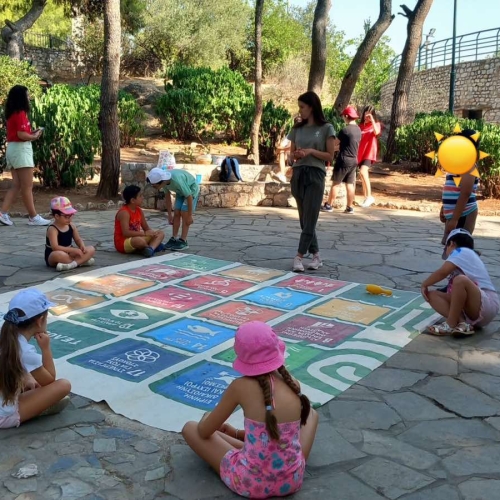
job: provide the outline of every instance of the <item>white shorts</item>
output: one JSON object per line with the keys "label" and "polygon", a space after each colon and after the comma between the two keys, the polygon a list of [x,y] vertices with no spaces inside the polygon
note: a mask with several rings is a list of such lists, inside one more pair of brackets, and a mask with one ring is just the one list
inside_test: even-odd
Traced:
{"label": "white shorts", "polygon": [[33,150],[31,142],[27,141],[21,142],[10,142],[7,144],[6,155],[6,170],[24,168],[34,168]]}

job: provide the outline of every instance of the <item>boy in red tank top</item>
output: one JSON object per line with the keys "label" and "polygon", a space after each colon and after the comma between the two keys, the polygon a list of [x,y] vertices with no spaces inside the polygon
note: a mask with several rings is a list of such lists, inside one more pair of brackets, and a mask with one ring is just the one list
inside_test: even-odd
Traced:
{"label": "boy in red tank top", "polygon": [[164,233],[159,230],[154,230],[150,228],[144,216],[141,206],[143,200],[143,196],[141,190],[138,186],[131,185],[126,187],[123,192],[123,196],[125,204],[117,213],[115,217],[114,242],[116,250],[122,253],[141,253],[146,257],[151,257],[156,253],[165,251],[165,246],[162,242],[164,238]]}

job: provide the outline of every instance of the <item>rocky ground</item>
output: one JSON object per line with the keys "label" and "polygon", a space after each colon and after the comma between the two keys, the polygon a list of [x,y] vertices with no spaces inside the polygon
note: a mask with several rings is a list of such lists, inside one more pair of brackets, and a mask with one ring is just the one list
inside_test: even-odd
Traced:
{"label": "rocky ground", "polygon": [[[496,500],[500,492],[500,321],[496,320],[484,331],[464,340],[437,338],[421,335],[382,366],[319,410],[321,421],[302,490],[294,498],[308,500],[320,495],[333,500]],[[15,429],[0,431],[0,499],[5,500],[72,500],[237,499],[202,462],[193,455],[177,434],[160,431],[116,415],[103,403],[97,404],[73,395],[71,405],[60,415],[40,418]],[[433,214],[372,209],[350,216],[339,213],[321,214],[318,229],[325,266],[317,273],[322,276],[417,291],[423,278],[440,265],[442,226]],[[250,208],[234,210],[199,210],[190,237],[190,253],[278,269],[289,269],[297,245],[299,230],[295,209]],[[0,292],[40,283],[57,277],[54,271],[46,268],[43,259],[44,228],[26,226],[26,219],[15,219],[16,227],[0,227]],[[96,266],[116,265],[133,257],[117,254],[112,247],[113,211],[94,211],[77,214],[76,222],[86,242],[97,246]],[[500,217],[480,217],[475,239],[496,285],[500,288]],[[38,465],[38,476],[19,480],[11,475],[27,464]],[[166,228],[164,214],[148,212],[151,226]]]}

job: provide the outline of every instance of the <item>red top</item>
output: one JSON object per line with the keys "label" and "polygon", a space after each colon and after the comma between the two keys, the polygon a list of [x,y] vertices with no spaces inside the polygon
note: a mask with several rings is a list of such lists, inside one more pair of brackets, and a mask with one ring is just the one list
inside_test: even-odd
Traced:
{"label": "red top", "polygon": [[137,206],[134,212],[125,204],[117,213],[115,217],[114,241],[115,247],[120,253],[125,253],[124,244],[126,239],[123,234],[120,221],[118,219],[118,214],[122,211],[126,211],[130,214],[129,227],[130,231],[141,231],[142,227],[142,210]]}
{"label": "red top", "polygon": [[381,131],[381,124],[377,123],[380,128],[378,134],[376,134],[372,123],[370,122],[368,123],[363,123],[359,125],[362,133],[361,139],[358,151],[358,164],[360,164],[365,160],[370,160],[373,162],[377,161],[378,149],[378,137]]}
{"label": "red top", "polygon": [[7,142],[24,142],[18,137],[17,132],[22,131],[32,134],[31,126],[25,111],[20,111],[12,114],[9,118],[6,123],[7,133]]}

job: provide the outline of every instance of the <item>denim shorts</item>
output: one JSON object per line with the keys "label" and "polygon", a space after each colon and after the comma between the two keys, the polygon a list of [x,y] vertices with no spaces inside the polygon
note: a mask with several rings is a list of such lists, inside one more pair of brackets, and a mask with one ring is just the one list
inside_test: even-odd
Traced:
{"label": "denim shorts", "polygon": [[13,169],[26,168],[34,168],[33,150],[31,142],[27,141],[21,142],[10,142],[7,144],[6,155],[6,160],[7,170]]}

